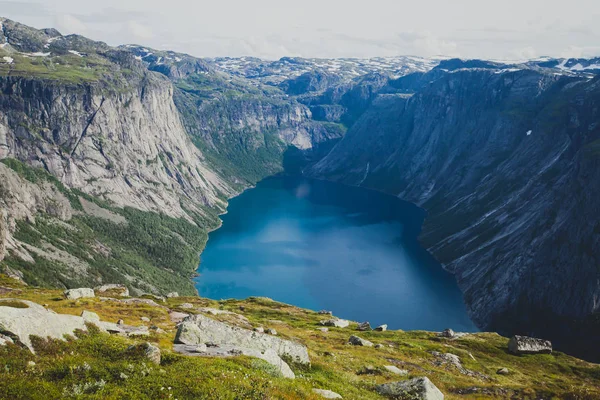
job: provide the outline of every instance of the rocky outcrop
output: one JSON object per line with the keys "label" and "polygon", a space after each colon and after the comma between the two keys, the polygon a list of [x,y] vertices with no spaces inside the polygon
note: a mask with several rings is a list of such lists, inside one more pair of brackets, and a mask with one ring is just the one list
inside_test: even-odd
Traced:
{"label": "rocky outcrop", "polygon": [[306,347],[298,343],[283,339],[270,335],[264,333],[260,333],[226,324],[198,314],[187,317],[180,325],[177,332],[175,340],[176,344],[191,345],[210,344],[218,347],[225,346],[232,346],[236,348],[256,350],[263,352],[269,349],[274,350],[279,357],[287,357],[295,363],[306,364],[310,363]]}
{"label": "rocky outcrop", "polygon": [[383,384],[376,386],[376,390],[379,394],[396,399],[411,400],[444,400],[444,395],[426,376],[405,381]]}
{"label": "rocky outcrop", "polygon": [[107,284],[95,288],[94,291],[100,296],[109,297],[114,296],[125,297],[129,297],[129,292],[128,288],[124,285],[120,284]]}
{"label": "rocky outcrop", "polygon": [[517,355],[526,354],[535,354],[537,353],[548,354],[552,353],[552,344],[550,341],[536,338],[514,335],[510,340],[508,344],[508,348],[509,352]]}
{"label": "rocky outcrop", "polygon": [[354,335],[352,335],[349,339],[348,343],[355,346],[359,346],[372,347],[373,343],[367,340]]}
{"label": "rocky outcrop", "polygon": [[30,337],[32,335],[44,338],[64,339],[64,335],[73,335],[75,330],[80,330],[87,331],[86,322],[82,317],[67,315],[57,314],[33,302],[23,300],[3,299],[0,302],[0,332],[9,337],[13,340],[25,346],[34,352]]}
{"label": "rocky outcrop", "polygon": [[65,291],[64,293],[65,297],[69,300],[76,300],[82,298],[94,298],[95,296],[94,290],[90,288],[79,288],[75,289],[70,289]]}
{"label": "rocky outcrop", "polygon": [[4,259],[6,250],[7,228],[6,230],[5,213],[1,206],[0,208],[0,262]]}

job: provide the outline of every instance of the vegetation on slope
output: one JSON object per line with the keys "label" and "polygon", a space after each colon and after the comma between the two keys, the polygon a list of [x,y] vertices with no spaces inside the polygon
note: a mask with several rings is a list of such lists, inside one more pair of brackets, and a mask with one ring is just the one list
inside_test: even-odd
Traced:
{"label": "vegetation on slope", "polygon": [[[548,355],[514,356],[507,352],[507,339],[491,333],[472,334],[456,340],[440,339],[435,333],[416,331],[357,332],[355,323],[344,329],[332,328],[326,333],[317,330],[323,315],[263,298],[216,301],[196,297],[172,298],[157,306],[142,304],[127,304],[114,300],[87,299],[65,300],[60,291],[26,287],[13,280],[0,275],[1,297],[25,299],[46,305],[56,312],[77,315],[86,310],[98,313],[103,320],[112,321],[123,319],[126,324],[139,325],[143,316],[151,319],[151,324],[165,331],[142,339],[160,346],[163,354],[161,366],[152,365],[141,355],[126,350],[136,339],[110,336],[93,331],[68,342],[35,340],[36,355],[14,345],[0,346],[0,398],[21,399],[86,398],[119,399],[317,399],[311,388],[323,388],[339,393],[346,399],[382,399],[373,389],[376,384],[427,375],[449,399],[596,399],[600,397],[600,366],[581,361],[558,352]],[[169,317],[169,310],[196,313],[198,307],[210,307],[233,311],[246,317],[252,325],[276,328],[281,337],[299,341],[308,347],[312,364],[310,368],[292,367],[297,376],[295,380],[280,378],[269,365],[258,360],[244,357],[223,359],[182,356],[171,351],[176,327]],[[433,355],[434,351],[459,355],[464,368],[473,373],[468,376],[452,365],[443,364]],[[349,336],[355,334],[383,346],[379,348],[357,347],[346,344]],[[383,367],[393,365],[409,371],[408,377],[395,376]],[[496,375],[498,368],[508,368],[508,375]],[[235,318],[223,315],[215,317],[231,323]],[[182,303],[192,303],[196,309],[181,308]]]}
{"label": "vegetation on slope", "polygon": [[[30,182],[36,183],[43,180],[53,184],[70,199],[73,209],[80,211],[69,221],[57,223],[56,218],[41,214],[34,221],[19,221],[14,235],[17,240],[40,249],[48,249],[49,245],[72,256],[82,273],[66,273],[74,268],[72,259],[60,261],[34,254],[35,263],[31,263],[11,254],[0,265],[0,271],[4,265],[23,272],[25,281],[31,284],[49,287],[95,286],[102,282],[122,282],[133,288],[144,291],[164,294],[174,291],[184,294],[196,294],[191,278],[198,265],[198,256],[207,241],[207,232],[218,225],[218,217],[210,210],[206,210],[206,216],[196,215],[194,223],[183,219],[175,219],[165,215],[128,208],[118,208],[80,192],[66,188],[51,175],[43,170],[32,168],[14,159],[4,159],[4,163]],[[113,220],[82,212],[81,200],[91,202],[118,217]]]}

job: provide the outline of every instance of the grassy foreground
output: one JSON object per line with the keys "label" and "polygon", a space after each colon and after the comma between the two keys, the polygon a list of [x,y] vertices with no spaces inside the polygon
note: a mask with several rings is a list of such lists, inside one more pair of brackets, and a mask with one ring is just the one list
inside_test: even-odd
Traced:
{"label": "grassy foreground", "polygon": [[[60,313],[78,315],[84,310],[96,312],[103,320],[115,322],[119,319],[130,325],[154,325],[164,330],[142,339],[123,338],[97,332],[91,326],[88,333],[78,333],[78,340],[57,341],[35,340],[36,355],[14,345],[0,346],[0,399],[56,399],[60,398],[91,399],[320,399],[311,390],[317,388],[333,390],[347,399],[382,399],[374,390],[375,384],[425,376],[429,377],[448,399],[508,398],[523,399],[600,399],[600,366],[582,361],[558,352],[549,355],[513,356],[506,352],[508,339],[495,334],[481,333],[454,340],[440,339],[435,333],[419,331],[356,332],[356,323],[344,329],[332,328],[326,333],[318,331],[318,323],[323,317],[315,312],[261,298],[242,300],[214,301],[197,297],[171,298],[156,306],[141,304],[125,304],[115,300],[87,299],[65,300],[61,291],[25,286],[0,274],[0,297],[31,300]],[[191,313],[180,305],[191,302],[196,307],[211,307],[232,311],[246,318],[252,326],[275,328],[281,337],[298,341],[307,345],[312,364],[310,368],[292,367],[297,376],[294,381],[277,376],[269,364],[246,357],[223,359],[181,356],[171,351],[176,328],[169,316],[169,310]],[[161,348],[163,354],[160,366],[149,363],[143,356],[126,350],[136,342],[152,341]],[[440,363],[432,351],[458,355],[462,361],[463,371],[452,365]],[[352,333],[383,346],[379,348],[356,347],[346,344]],[[382,367],[392,365],[409,371],[408,377],[395,376]],[[221,315],[215,318],[233,323],[244,320],[234,315]],[[509,375],[497,375],[496,370],[508,367]],[[142,322],[141,317],[150,318],[151,322]]]}

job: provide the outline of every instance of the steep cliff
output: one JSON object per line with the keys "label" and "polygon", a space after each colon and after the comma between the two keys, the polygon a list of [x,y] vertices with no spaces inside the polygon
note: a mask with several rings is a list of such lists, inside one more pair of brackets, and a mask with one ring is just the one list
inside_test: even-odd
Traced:
{"label": "steep cliff", "polygon": [[495,69],[479,68],[458,68],[448,72],[433,71],[414,95],[399,94],[381,95],[330,154],[313,168],[312,175],[385,191],[416,203],[429,211],[420,239],[457,279],[473,319],[483,329],[544,335],[558,340],[559,345],[574,351],[580,350],[600,336],[600,326],[597,322],[600,292],[598,264],[600,260],[600,227],[595,217],[598,211],[598,146],[600,131],[600,78],[565,75],[530,69]]}

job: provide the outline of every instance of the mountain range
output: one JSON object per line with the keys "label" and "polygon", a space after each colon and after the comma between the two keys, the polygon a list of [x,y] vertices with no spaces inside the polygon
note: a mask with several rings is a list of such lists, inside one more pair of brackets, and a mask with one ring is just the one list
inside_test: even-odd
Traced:
{"label": "mountain range", "polygon": [[589,349],[600,338],[600,240],[598,168],[600,148],[600,59],[541,59],[516,62],[408,57],[334,60],[291,58],[269,61],[249,57],[208,59],[135,45],[113,47],[76,35],[64,36],[54,29],[38,30],[7,19],[0,19],[0,259],[5,272],[30,284],[60,287],[124,283],[135,293],[196,293],[191,280],[209,231],[219,226],[218,215],[226,210],[227,200],[265,177],[286,171],[382,191],[419,205],[428,212],[420,241],[456,278],[473,321],[482,329],[543,336],[555,340],[560,347],[592,359],[600,356]]}

